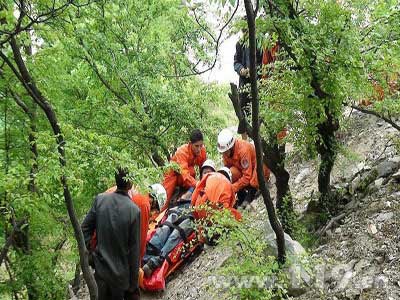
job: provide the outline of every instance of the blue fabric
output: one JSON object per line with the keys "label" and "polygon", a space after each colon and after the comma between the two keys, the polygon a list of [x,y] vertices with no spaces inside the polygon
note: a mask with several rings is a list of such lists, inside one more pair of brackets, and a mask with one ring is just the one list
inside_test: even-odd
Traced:
{"label": "blue fabric", "polygon": [[[143,259],[144,263],[150,265],[153,270],[158,267],[162,264],[165,258],[182,240],[182,238],[179,231],[175,229],[172,230],[169,226],[164,225],[156,229],[156,233],[155,233],[149,242],[146,247],[146,253]],[[176,207],[171,209],[167,218],[166,221],[174,224],[182,215],[187,211],[185,207]],[[194,229],[193,223],[191,219],[187,218],[178,224],[175,224],[179,226],[184,232],[186,236],[192,233]],[[154,254],[155,248],[159,253]]]}

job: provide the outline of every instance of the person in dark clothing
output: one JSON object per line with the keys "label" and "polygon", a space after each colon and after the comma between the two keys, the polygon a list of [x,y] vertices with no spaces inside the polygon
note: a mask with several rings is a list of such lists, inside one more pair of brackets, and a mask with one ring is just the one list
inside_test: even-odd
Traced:
{"label": "person in dark clothing", "polygon": [[124,300],[139,299],[139,288],[138,283],[140,248],[140,210],[131,200],[128,193],[132,186],[131,182],[126,179],[127,175],[127,171],[119,167],[115,175],[117,190],[112,193],[103,193],[96,196],[92,207],[82,223],[81,227],[84,235],[87,248],[95,230],[97,237],[97,244],[93,254],[93,258],[95,270],[95,277],[98,288],[98,300]]}
{"label": "person in dark clothing", "polygon": [[[246,45],[248,37],[248,31],[246,27],[243,31],[243,35],[241,39],[236,43],[236,51],[234,57],[234,68],[235,72],[239,75],[239,97],[241,108],[247,118],[251,113],[251,107],[250,84],[250,48]],[[242,135],[242,139],[247,140],[247,135],[245,122],[240,121],[238,127],[238,133]],[[257,48],[256,57],[256,63],[257,67],[262,65],[262,52]]]}

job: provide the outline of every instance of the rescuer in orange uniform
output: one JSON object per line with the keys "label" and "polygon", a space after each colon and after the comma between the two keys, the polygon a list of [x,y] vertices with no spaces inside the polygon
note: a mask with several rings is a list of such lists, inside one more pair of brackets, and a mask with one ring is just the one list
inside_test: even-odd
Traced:
{"label": "rescuer in orange uniform", "polygon": [[[203,164],[201,168],[200,169],[200,180],[198,183],[200,182],[203,177],[207,174],[212,172],[216,172],[216,169],[214,161],[210,159],[207,159]],[[191,200],[194,189],[192,186],[191,188],[184,193],[178,200],[178,204],[179,206],[182,201],[186,202]]]}
{"label": "rescuer in orange uniform", "polygon": [[[238,198],[237,205],[240,206],[245,206],[253,201],[258,188],[258,182],[256,168],[256,154],[254,145],[246,141],[236,139],[233,134],[229,129],[223,129],[218,136],[218,143],[217,148],[223,157],[223,162],[226,167],[230,168],[235,180],[234,180],[232,185],[234,193],[237,193]],[[265,165],[263,166],[265,179],[268,180],[270,175],[269,169]]]}
{"label": "rescuer in orange uniform", "polygon": [[178,148],[176,152],[171,159],[172,162],[176,162],[180,168],[179,172],[172,170],[165,174],[163,183],[161,184],[165,187],[167,194],[167,201],[162,209],[162,211],[168,208],[171,198],[174,193],[176,187],[183,187],[185,190],[196,186],[197,182],[195,178],[196,177],[195,166],[201,167],[206,160],[206,150],[203,141],[203,134],[198,128],[192,131],[190,138],[190,142]]}
{"label": "rescuer in orange uniform", "polygon": [[[159,226],[147,245],[146,254],[144,258],[145,263],[143,267],[144,275],[147,278],[151,276],[154,271],[162,264],[168,255],[181,241],[186,239],[194,230],[193,218],[205,218],[207,213],[202,210],[195,211],[193,216],[187,213],[187,209],[183,206],[170,208],[167,220]],[[213,172],[207,173],[197,185],[193,193],[191,204],[194,207],[209,203],[211,207],[217,209],[226,208],[230,210],[235,218],[239,220],[241,216],[239,212],[232,208],[235,202],[235,198],[230,180],[231,176],[229,168],[224,168],[218,172],[224,172],[224,174]],[[210,166],[204,166],[205,168]]]}
{"label": "rescuer in orange uniform", "polygon": [[[241,215],[234,207],[236,201],[235,194],[233,190],[231,182],[232,178],[232,174],[229,168],[224,167],[216,172],[209,173],[204,176],[197,186],[193,193],[191,203],[193,207],[196,207],[207,204],[212,208],[219,209],[225,208],[231,211],[232,215],[238,220],[241,220]],[[206,211],[199,210],[195,212],[195,218],[202,218],[206,217]]]}

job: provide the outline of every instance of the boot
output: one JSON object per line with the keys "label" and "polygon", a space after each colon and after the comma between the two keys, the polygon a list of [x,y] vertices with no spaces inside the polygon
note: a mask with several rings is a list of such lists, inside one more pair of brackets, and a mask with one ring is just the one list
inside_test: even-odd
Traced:
{"label": "boot", "polygon": [[151,277],[152,274],[155,269],[155,267],[152,261],[150,259],[143,267],[144,276],[147,278]]}
{"label": "boot", "polygon": [[242,189],[237,192],[237,200],[235,204],[234,208],[238,208],[238,207],[242,206],[242,204],[245,200],[247,196],[248,192],[247,193],[246,189]]}
{"label": "boot", "polygon": [[247,202],[248,204],[252,203],[252,202],[256,197],[257,190],[256,189],[251,187],[251,188],[248,189],[248,192],[243,203]]}

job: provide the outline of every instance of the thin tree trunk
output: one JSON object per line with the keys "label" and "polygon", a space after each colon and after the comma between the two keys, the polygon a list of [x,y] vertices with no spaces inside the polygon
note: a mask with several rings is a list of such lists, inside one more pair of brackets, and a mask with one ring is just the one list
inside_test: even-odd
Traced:
{"label": "thin tree trunk", "polygon": [[81,273],[81,268],[79,263],[77,263],[75,268],[75,272],[73,281],[72,285],[72,289],[75,295],[76,295],[80,288],[81,282],[81,278],[80,271]]}
{"label": "thin tree trunk", "polygon": [[28,138],[29,140],[30,146],[30,150],[32,157],[32,163],[30,171],[30,178],[28,188],[28,190],[32,192],[33,193],[37,193],[38,191],[35,179],[38,171],[38,154],[36,138],[37,131],[36,122],[36,111],[35,107],[32,113],[32,117],[30,120],[30,130]]}
{"label": "thin tree trunk", "polygon": [[256,150],[257,170],[257,175],[259,183],[259,187],[265,203],[272,229],[273,229],[276,235],[276,239],[278,251],[278,261],[280,264],[284,264],[286,258],[285,251],[285,247],[284,232],[280,223],[276,215],[273,203],[265,181],[263,169],[263,154],[261,140],[259,130],[259,107],[257,81],[256,58],[256,37],[255,30],[256,32],[253,6],[250,0],[244,0],[247,17],[249,32],[250,60],[250,72],[252,104],[252,116],[253,138]]}
{"label": "thin tree trunk", "polygon": [[28,190],[33,193],[37,193],[37,187],[35,182],[35,178],[37,173],[38,167],[37,158],[38,160],[38,154],[36,136],[37,132],[36,121],[36,104],[33,105],[33,108],[28,107],[28,106],[21,98],[17,93],[10,89],[10,92],[14,100],[17,104],[25,113],[29,117],[30,130],[28,136],[29,145],[31,156],[33,161],[31,166],[29,178],[30,178],[28,185]]}
{"label": "thin tree trunk", "polygon": [[[6,257],[5,262],[5,264],[6,270],[9,276],[11,284],[14,285],[15,281],[15,280],[12,273],[11,268],[11,262],[8,257]],[[18,295],[18,291],[13,287],[12,288],[12,292],[15,300],[17,300],[19,299]]]}
{"label": "thin tree trunk", "polygon": [[10,248],[15,242],[15,236],[17,232],[21,230],[21,227],[26,226],[27,224],[25,219],[17,222],[11,222],[13,223],[12,225],[13,227],[11,232],[7,234],[7,237],[6,242],[2,249],[0,253],[0,267],[2,263],[5,258],[6,260],[7,254]]}
{"label": "thin tree trunk", "polygon": [[[33,103],[26,113],[28,114],[30,121],[30,130],[28,138],[29,139],[30,149],[33,161],[31,167],[30,174],[30,178],[28,188],[32,193],[38,193],[37,187],[35,183],[35,179],[38,169],[38,154],[36,137],[37,133],[36,120],[37,122],[37,104]],[[27,56],[32,56],[32,43],[28,43],[30,44],[26,46],[24,48]]]}
{"label": "thin tree trunk", "polygon": [[[278,212],[284,231],[290,234],[292,231],[290,219],[294,214],[292,198],[290,192],[289,183],[290,175],[285,168],[285,145],[278,145],[275,134],[267,140],[261,138],[262,147],[264,156],[263,161],[275,176],[276,180],[277,194],[277,204]],[[245,122],[246,126],[246,131],[254,141],[254,135],[252,126],[249,125],[240,107],[238,90],[235,84],[231,83],[231,92],[229,96],[239,122]],[[285,204],[284,201],[285,197],[287,200]]]}
{"label": "thin tree trunk", "polygon": [[[4,99],[4,141],[5,147],[4,152],[5,150],[4,163],[4,176],[7,177],[8,175],[10,160],[9,151],[10,153],[10,141],[8,129],[8,100],[6,96]],[[2,200],[1,207],[6,207],[8,202],[8,195],[6,190],[5,189],[4,194]]]}
{"label": "thin tree trunk", "polygon": [[52,128],[57,144],[57,148],[59,155],[59,162],[62,168],[63,173],[60,178],[63,189],[64,199],[72,226],[74,230],[74,234],[77,241],[81,265],[85,280],[88,286],[91,300],[97,299],[97,286],[93,275],[90,270],[88,262],[88,252],[86,248],[82,231],[76,215],[72,199],[69,189],[67,177],[65,174],[66,163],[65,148],[65,140],[58,122],[57,117],[53,108],[37,87],[34,81],[25,65],[15,38],[14,37],[10,39],[10,43],[18,70],[15,67],[4,53],[0,52],[0,55],[24,87],[33,100],[44,112]]}

